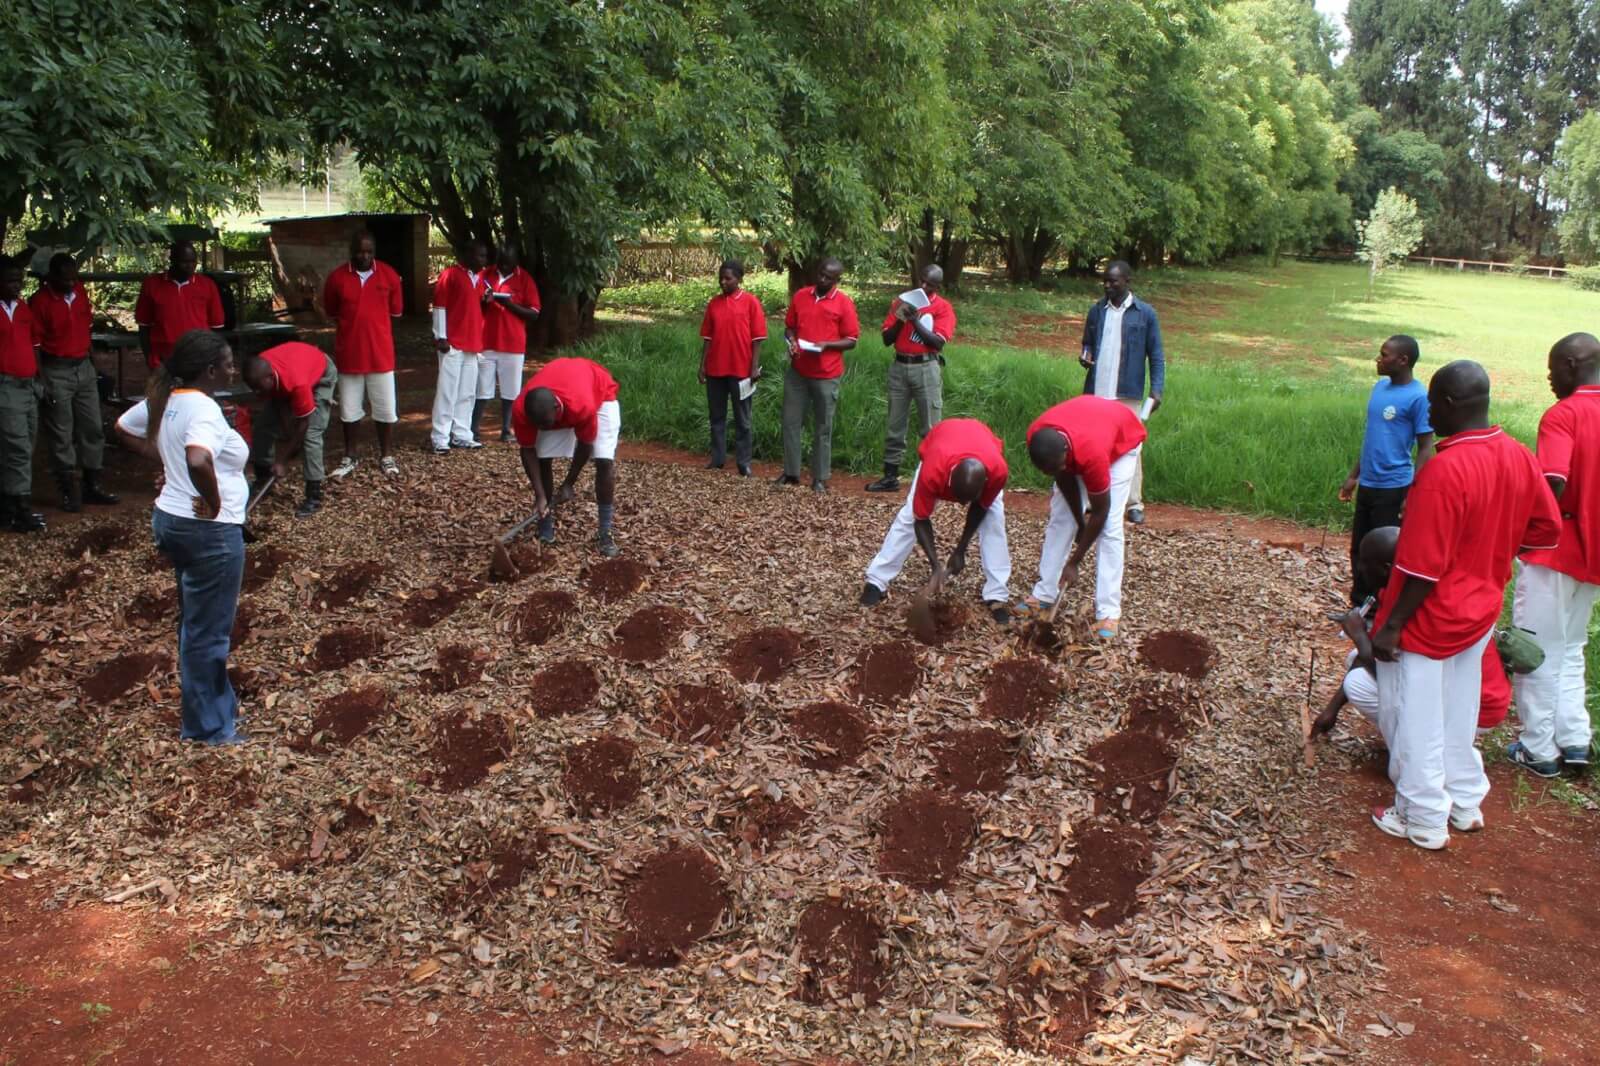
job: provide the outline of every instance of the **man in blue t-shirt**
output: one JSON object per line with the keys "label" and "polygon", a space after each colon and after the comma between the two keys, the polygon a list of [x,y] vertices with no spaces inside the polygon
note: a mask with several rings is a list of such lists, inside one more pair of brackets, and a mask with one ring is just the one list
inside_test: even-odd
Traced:
{"label": "man in blue t-shirt", "polygon": [[[1340,491],[1339,500],[1356,502],[1351,537],[1352,605],[1359,606],[1379,589],[1366,587],[1357,564],[1359,545],[1369,531],[1386,526],[1399,526],[1406,496],[1417,470],[1434,454],[1426,387],[1414,380],[1413,371],[1420,354],[1416,340],[1408,335],[1393,335],[1382,344],[1375,368],[1380,377],[1369,398],[1361,454]],[[1413,445],[1416,449],[1415,468],[1412,459]]]}

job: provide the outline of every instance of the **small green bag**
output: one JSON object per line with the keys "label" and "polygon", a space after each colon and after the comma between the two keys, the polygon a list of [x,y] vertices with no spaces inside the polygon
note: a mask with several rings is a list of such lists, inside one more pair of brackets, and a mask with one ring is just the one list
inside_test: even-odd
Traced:
{"label": "small green bag", "polygon": [[1528,674],[1538,669],[1544,663],[1545,655],[1529,630],[1510,625],[1496,628],[1495,639],[1497,650],[1505,666],[1513,674]]}

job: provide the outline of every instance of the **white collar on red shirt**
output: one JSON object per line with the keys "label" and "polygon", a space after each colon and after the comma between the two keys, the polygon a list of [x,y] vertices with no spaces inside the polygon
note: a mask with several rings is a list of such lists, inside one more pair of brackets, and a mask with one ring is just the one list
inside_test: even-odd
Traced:
{"label": "white collar on red shirt", "polygon": [[815,284],[812,289],[814,301],[829,299],[836,295],[839,291],[839,287],[836,283],[825,296],[817,296]]}
{"label": "white collar on red shirt", "polygon": [[191,274],[189,278],[183,281],[179,281],[171,275],[169,270],[168,272],[163,272],[162,276],[172,283],[176,287],[181,288],[193,282],[199,274]]}
{"label": "white collar on red shirt", "polygon": [[0,309],[3,309],[9,320],[13,318],[15,310],[21,300],[8,302],[4,301],[0,301]]}
{"label": "white collar on red shirt", "polygon": [[1593,384],[1591,385],[1578,385],[1571,395],[1572,397],[1583,396],[1600,396],[1600,384]]}
{"label": "white collar on red shirt", "polygon": [[1479,429],[1463,430],[1451,436],[1444,438],[1437,443],[1436,450],[1440,450],[1463,443],[1475,443],[1485,441],[1501,435],[1503,431],[1499,425]]}

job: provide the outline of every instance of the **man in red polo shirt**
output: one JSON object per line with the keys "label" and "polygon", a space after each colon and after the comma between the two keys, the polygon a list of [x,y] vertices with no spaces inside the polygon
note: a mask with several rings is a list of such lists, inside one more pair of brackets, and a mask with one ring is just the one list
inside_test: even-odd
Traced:
{"label": "man in red polo shirt", "polygon": [[[709,300],[701,323],[702,360],[698,379],[706,387],[709,412],[710,446],[709,469],[721,469],[725,463],[727,410],[730,403],[734,410],[736,467],[740,476],[749,477],[752,454],[751,422],[754,384],[761,378],[760,349],[768,334],[764,310],[758,298],[741,287],[745,268],[740,261],[730,259],[721,264],[718,277],[720,293]],[[741,394],[748,381],[750,393]]]}
{"label": "man in red polo shirt", "polygon": [[286,475],[286,464],[297,452],[301,454],[306,494],[296,513],[296,518],[308,518],[320,511],[324,476],[323,441],[331,413],[338,376],[334,361],[320,349],[302,342],[286,342],[245,359],[243,378],[263,401],[261,414],[254,420],[251,457],[257,475],[256,492],[268,474],[281,478]]}
{"label": "man in red polo shirt", "polygon": [[471,421],[474,437],[478,435],[483,410],[499,389],[502,442],[511,439],[510,419],[515,398],[520,394],[527,347],[526,327],[538,319],[541,307],[539,290],[532,276],[519,265],[516,252],[507,245],[498,249],[495,267],[485,275],[491,301],[484,305],[484,351],[479,362],[476,396]]}
{"label": "man in red polo shirt", "polygon": [[439,360],[436,390],[432,411],[431,447],[436,455],[447,454],[450,448],[481,449],[470,421],[477,392],[478,366],[484,346],[484,308],[491,298],[485,274],[489,247],[481,240],[470,241],[463,247],[457,263],[445,269],[436,283],[433,304],[433,332]]}
{"label": "man in red polo shirt", "polygon": [[[1003,624],[1009,621],[1009,579],[1011,566],[1004,519],[1003,490],[1009,475],[1001,441],[981,420],[955,419],[940,422],[921,440],[918,463],[907,499],[893,521],[878,554],[869,565],[860,601],[866,607],[882,602],[893,579],[899,575],[915,544],[923,549],[938,584],[959,574],[964,567],[967,548],[974,534],[979,537],[980,560],[985,577],[982,598],[995,619]],[[937,503],[942,500],[968,505],[963,531],[946,565],[940,567],[931,517]]]}
{"label": "man in red polo shirt", "polygon": [[114,506],[120,498],[102,488],[98,481],[104,454],[104,437],[97,374],[90,358],[92,314],[89,298],[78,276],[78,265],[71,255],[62,251],[50,258],[45,281],[28,301],[38,328],[40,379],[44,390],[43,425],[50,444],[50,462],[62,494],[61,508],[71,514],[81,511],[83,503]]}
{"label": "man in red polo shirt", "polygon": [[170,246],[168,271],[147,276],[144,280],[135,307],[135,315],[141,347],[145,353],[148,367],[153,369],[162,363],[171,352],[178,338],[193,329],[223,329],[225,322],[220,291],[211,279],[196,272],[198,258],[194,243],[181,239]]}
{"label": "man in red polo shirt", "polygon": [[1557,341],[1548,354],[1548,378],[1557,401],[1541,418],[1537,441],[1538,463],[1558,503],[1563,528],[1555,550],[1523,552],[1514,598],[1513,623],[1531,632],[1545,655],[1540,668],[1516,678],[1516,702],[1522,727],[1519,739],[1507,749],[1512,761],[1540,777],[1556,777],[1562,763],[1575,769],[1589,766],[1593,732],[1586,706],[1585,650],[1589,623],[1600,588],[1600,341],[1588,333],[1574,333]]}
{"label": "man in red polo shirt", "polygon": [[813,416],[812,489],[816,494],[826,493],[830,475],[833,424],[844,367],[842,353],[855,347],[861,330],[854,301],[838,287],[844,265],[835,257],[826,258],[820,263],[815,285],[795,291],[785,318],[785,337],[790,362],[785,374],[782,420],[783,472],[777,480],[780,485],[799,485],[804,425],[808,412]]}
{"label": "man in red polo shirt", "polygon": [[1392,573],[1381,596],[1372,638],[1380,702],[1395,725],[1390,743],[1390,774],[1397,788],[1393,805],[1372,811],[1379,829],[1433,851],[1448,843],[1448,826],[1467,832],[1484,826],[1480,806],[1490,787],[1474,742],[1479,709],[1484,647],[1499,616],[1514,557],[1520,549],[1554,547],[1561,534],[1560,513],[1531,453],[1488,421],[1490,382],[1481,365],[1460,359],[1434,374],[1429,387],[1429,422],[1443,439],[1409,491]]}
{"label": "man in red polo shirt", "polygon": [[883,477],[865,486],[869,492],[896,491],[899,487],[898,471],[905,450],[911,405],[916,404],[922,435],[926,435],[942,418],[942,350],[955,333],[956,315],[950,304],[939,293],[943,280],[942,268],[930,263],[922,272],[920,289],[910,293],[921,306],[896,296],[881,327],[883,344],[894,348],[894,357],[888,368],[888,405]]}
{"label": "man in red polo shirt", "polygon": [[354,472],[358,464],[355,429],[369,404],[380,450],[380,468],[384,474],[394,476],[400,472],[391,447],[392,427],[398,420],[392,321],[404,313],[401,276],[388,265],[376,259],[376,241],[371,233],[362,229],[351,238],[349,261],[330,272],[323,289],[323,312],[336,321],[334,361],[338,374],[338,400],[345,455],[331,476],[339,480]]}
{"label": "man in red polo shirt", "polygon": [[[514,405],[511,425],[519,445],[522,464],[535,498],[535,512],[540,515],[538,537],[545,545],[555,542],[555,510],[574,499],[577,478],[590,457],[594,460],[598,523],[597,548],[601,555],[612,558],[620,553],[612,534],[615,487],[615,457],[620,431],[620,410],[617,383],[603,366],[583,358],[560,358],[545,365],[529,381]],[[553,458],[569,458],[569,470],[558,492],[553,483]]]}
{"label": "man in red polo shirt", "polygon": [[1137,414],[1115,401],[1084,394],[1045,410],[1028,429],[1027,440],[1032,463],[1054,481],[1039,568],[1039,579],[1030,596],[1015,608],[1021,614],[1048,611],[1066,586],[1074,585],[1082,558],[1097,541],[1096,612],[1095,635],[1105,640],[1117,635],[1121,613],[1121,589],[1124,567],[1124,506],[1137,466],[1138,453],[1147,433]]}
{"label": "man in red polo shirt", "polygon": [[0,528],[19,533],[36,532],[45,529],[43,516],[31,511],[30,499],[34,441],[37,430],[39,393],[36,324],[28,304],[21,300],[24,273],[21,264],[0,255]]}

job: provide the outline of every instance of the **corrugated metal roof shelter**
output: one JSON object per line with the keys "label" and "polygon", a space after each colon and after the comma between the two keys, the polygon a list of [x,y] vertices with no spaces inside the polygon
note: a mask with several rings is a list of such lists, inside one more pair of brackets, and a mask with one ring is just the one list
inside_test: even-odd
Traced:
{"label": "corrugated metal roof shelter", "polygon": [[407,314],[425,311],[430,301],[428,258],[430,216],[418,213],[349,213],[323,216],[265,219],[269,232],[268,250],[272,258],[274,282],[280,300],[288,309],[321,312],[322,286],[329,272],[348,260],[349,241],[354,233],[364,228],[374,235],[378,258],[393,267],[402,277]]}

